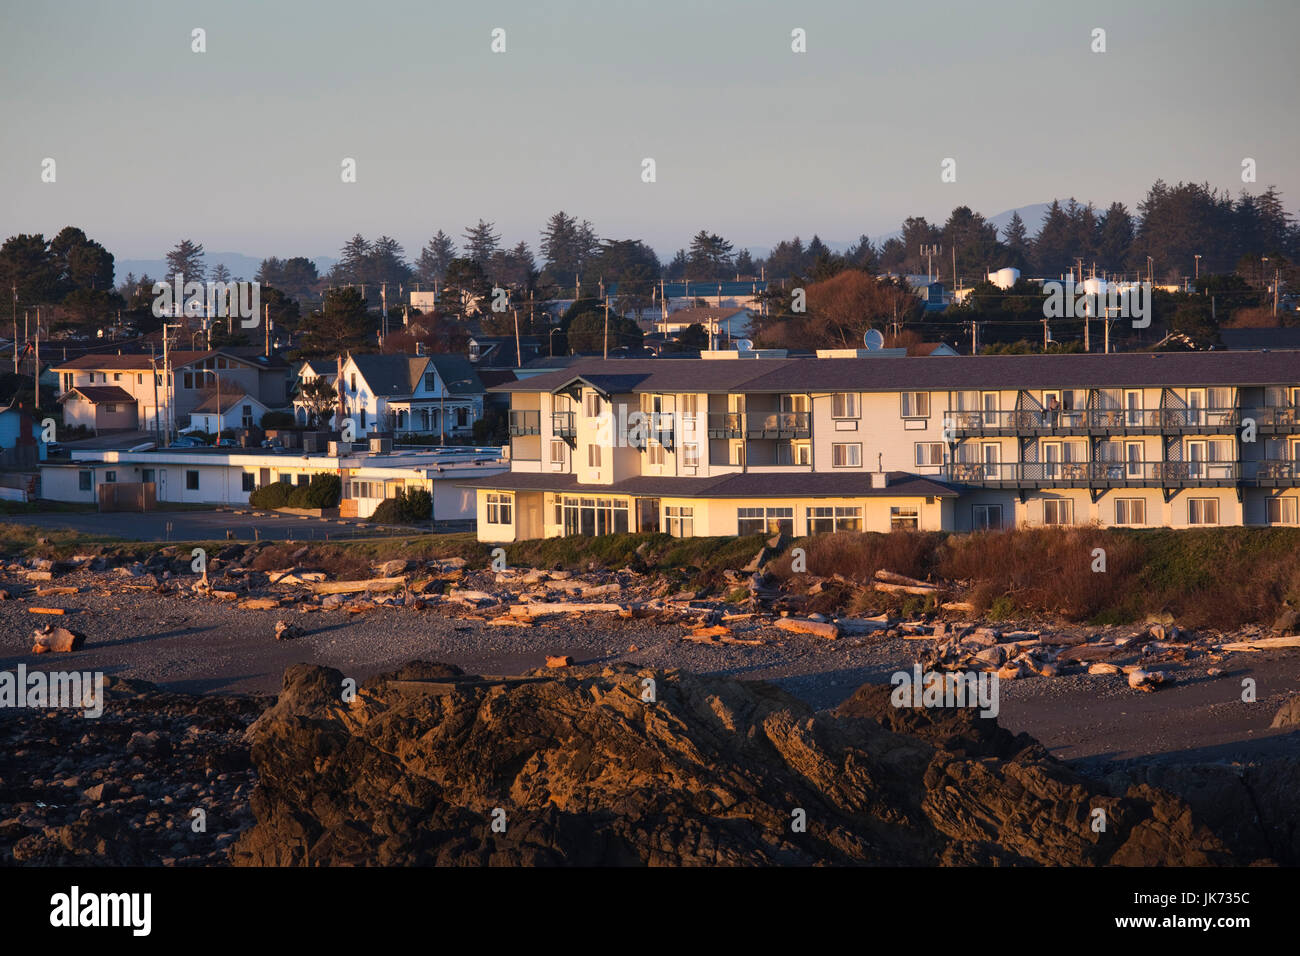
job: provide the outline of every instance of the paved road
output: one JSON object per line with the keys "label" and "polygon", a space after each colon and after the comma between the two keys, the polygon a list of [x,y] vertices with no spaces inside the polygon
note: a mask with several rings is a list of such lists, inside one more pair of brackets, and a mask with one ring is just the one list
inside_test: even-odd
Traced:
{"label": "paved road", "polygon": [[348,520],[334,520],[286,515],[213,510],[203,511],[136,513],[58,513],[0,516],[0,520],[54,530],[69,530],[89,535],[108,536],[137,541],[173,541],[224,540],[230,530],[238,540],[284,540],[311,541],[381,535],[391,533],[412,534],[418,532],[415,528],[394,532]]}

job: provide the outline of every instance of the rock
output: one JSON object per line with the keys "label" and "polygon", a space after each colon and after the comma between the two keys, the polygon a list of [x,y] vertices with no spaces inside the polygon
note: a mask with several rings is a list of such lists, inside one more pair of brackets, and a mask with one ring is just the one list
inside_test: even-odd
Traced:
{"label": "rock", "polygon": [[572,667],[574,663],[573,658],[567,655],[562,655],[556,656],[546,655],[546,667],[551,669]]}
{"label": "rock", "polygon": [[62,627],[53,627],[48,625],[43,628],[36,630],[33,635],[34,641],[32,652],[38,654],[50,652],[66,653],[78,650],[84,645],[86,639],[84,635]]}
{"label": "rock", "polygon": [[377,576],[382,577],[392,577],[403,574],[409,567],[410,562],[405,559],[392,559],[378,566],[376,569]]}
{"label": "rock", "polygon": [[1300,630],[1300,611],[1292,609],[1285,609],[1277,616],[1272,625],[1272,630],[1279,635],[1291,634]]}
{"label": "rock", "polygon": [[1172,683],[1173,679],[1168,673],[1161,671],[1149,671],[1139,668],[1135,668],[1128,673],[1128,683],[1131,688],[1145,692],[1150,692],[1167,683]]}
{"label": "rock", "polygon": [[[334,704],[340,672],[300,664],[289,670],[278,702],[248,731],[257,778],[251,801],[256,823],[239,834],[230,856],[235,865],[762,865],[1207,865],[1237,862],[1227,848],[1178,798],[1139,784],[1120,794],[1054,760],[1027,736],[1014,737],[972,710],[893,708],[888,687],[866,685],[835,712],[818,712],[770,684],[645,669],[624,664],[505,678],[457,677],[420,694],[405,688],[382,688],[356,708]],[[788,821],[793,807],[813,807],[806,833],[792,835]],[[1108,829],[1101,839],[1088,826],[1090,809],[1107,809]],[[509,828],[494,833],[490,808],[504,809]],[[646,677],[656,680],[653,704],[642,698]]]}
{"label": "rock", "polygon": [[275,625],[274,632],[277,640],[291,640],[303,636],[305,633],[301,627],[287,622],[283,620],[278,620]]}
{"label": "rock", "polygon": [[1276,728],[1300,726],[1300,693],[1289,698],[1279,709],[1273,718],[1269,728]]}

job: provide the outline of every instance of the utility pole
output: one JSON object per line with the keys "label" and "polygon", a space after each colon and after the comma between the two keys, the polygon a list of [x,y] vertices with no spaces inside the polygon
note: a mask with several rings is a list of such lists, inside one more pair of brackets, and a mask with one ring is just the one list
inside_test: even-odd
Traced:
{"label": "utility pole", "polygon": [[158,393],[158,374],[156,357],[151,356],[151,372],[153,380],[154,402],[154,420],[155,446],[161,448],[161,442]]}
{"label": "utility pole", "polygon": [[1195,266],[1195,278],[1198,282],[1199,278],[1199,262],[1202,257],[1201,254],[1194,254]]}
{"label": "utility pole", "polygon": [[386,305],[386,281],[381,284],[381,301],[382,321],[381,326],[385,340],[388,333],[388,313]]}
{"label": "utility pole", "polygon": [[37,391],[31,403],[32,411],[40,407],[40,309],[39,305],[36,309],[36,362],[35,367],[31,369],[31,386]]}
{"label": "utility pole", "polygon": [[517,367],[522,369],[522,358],[520,334],[518,315],[518,309],[513,310],[517,358]]}
{"label": "utility pole", "polygon": [[18,295],[16,283],[11,288],[13,299],[13,351],[14,371],[17,375],[19,366],[18,349],[18,340],[16,316],[16,312],[18,300]]}
{"label": "utility pole", "polygon": [[1275,318],[1278,312],[1279,298],[1280,271],[1279,267],[1275,266],[1274,296],[1273,303],[1273,309],[1272,313]]}
{"label": "utility pole", "polygon": [[174,388],[169,356],[169,339],[168,330],[173,328],[178,329],[182,328],[182,323],[170,324],[164,323],[162,328],[163,338],[164,372],[165,379],[164,384],[167,412],[166,440],[168,447],[170,443],[173,425]]}
{"label": "utility pole", "polygon": [[269,311],[269,302],[264,307],[264,321],[265,343],[264,352],[265,356],[269,358],[270,351],[270,334]]}
{"label": "utility pole", "polygon": [[603,348],[603,359],[608,360],[608,343],[609,321],[609,305],[608,298],[605,298],[605,305],[604,339]]}

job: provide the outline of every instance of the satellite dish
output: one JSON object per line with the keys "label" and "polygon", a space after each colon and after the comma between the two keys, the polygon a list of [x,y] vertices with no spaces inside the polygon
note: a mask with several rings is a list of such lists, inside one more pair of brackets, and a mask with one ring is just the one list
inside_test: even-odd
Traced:
{"label": "satellite dish", "polygon": [[870,351],[874,351],[882,349],[884,345],[884,339],[883,335],[880,331],[873,329],[869,329],[864,333],[863,340],[865,348]]}
{"label": "satellite dish", "polygon": [[735,341],[736,351],[753,351],[753,344],[752,340],[746,339],[739,339]]}

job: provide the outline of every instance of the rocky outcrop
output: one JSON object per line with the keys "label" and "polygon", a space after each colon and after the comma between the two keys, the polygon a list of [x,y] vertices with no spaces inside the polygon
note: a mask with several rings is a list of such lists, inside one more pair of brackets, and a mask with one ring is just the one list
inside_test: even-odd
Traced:
{"label": "rocky outcrop", "polygon": [[[631,667],[545,669],[517,678],[475,678],[447,665],[417,664],[366,682],[352,698],[337,671],[302,664],[287,671],[279,700],[246,732],[258,778],[250,801],[257,823],[239,837],[230,858],[242,865],[433,864],[701,865],[824,864],[1202,865],[1234,862],[1233,856],[1182,800],[1140,782],[1119,793],[1054,761],[1030,737],[1017,737],[968,711],[902,711],[889,705],[889,687],[865,686],[834,712],[818,713],[771,685]],[[1104,831],[1093,827],[1097,809],[1105,813]]]}

